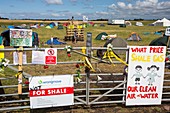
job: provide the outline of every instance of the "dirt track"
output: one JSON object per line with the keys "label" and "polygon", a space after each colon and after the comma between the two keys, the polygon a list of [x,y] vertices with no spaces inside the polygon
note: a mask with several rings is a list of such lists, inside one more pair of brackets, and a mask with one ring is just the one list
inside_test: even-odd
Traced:
{"label": "dirt track", "polygon": [[104,105],[96,105],[89,107],[85,107],[83,108],[82,106],[74,107],[69,107],[57,108],[41,109],[32,110],[31,112],[34,113],[170,113],[170,106],[169,106],[165,104],[166,105],[156,106],[143,106],[131,107],[127,107],[121,104],[118,105],[114,104],[106,104]]}

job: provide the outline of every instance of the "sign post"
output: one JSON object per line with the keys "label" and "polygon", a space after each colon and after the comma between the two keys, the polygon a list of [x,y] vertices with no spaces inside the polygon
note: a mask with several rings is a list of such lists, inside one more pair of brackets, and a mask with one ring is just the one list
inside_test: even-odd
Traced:
{"label": "sign post", "polygon": [[23,69],[22,71],[23,57],[23,46],[32,46],[32,30],[30,29],[10,29],[10,46],[20,47],[18,49],[18,72],[17,76],[18,80],[18,94],[22,94],[22,73]]}
{"label": "sign post", "polygon": [[[90,81],[90,71],[89,67],[86,66],[85,70],[86,74],[86,101],[87,103],[85,104],[89,105],[89,95],[90,83],[89,79]],[[92,33],[88,32],[87,35],[86,48],[86,53],[88,56],[89,62],[90,60],[91,54],[92,40]]]}

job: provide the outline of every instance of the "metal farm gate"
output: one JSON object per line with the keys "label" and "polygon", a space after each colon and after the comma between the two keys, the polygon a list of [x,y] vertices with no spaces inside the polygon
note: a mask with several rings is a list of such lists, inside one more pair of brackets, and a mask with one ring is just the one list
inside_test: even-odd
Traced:
{"label": "metal farm gate", "polygon": [[[118,103],[125,104],[126,87],[126,83],[127,77],[123,72],[118,73],[114,72],[115,73],[109,73],[105,72],[105,73],[100,72],[100,70],[96,65],[97,72],[95,72],[91,73],[90,70],[86,69],[84,75],[83,73],[81,74],[82,78],[82,82],[74,82],[74,104],[75,106],[81,104],[87,106],[89,106],[95,104],[109,104],[113,103],[118,104]],[[0,94],[0,111],[7,111],[14,110],[25,109],[29,110],[30,108],[29,92],[28,85],[26,85],[22,84],[22,94],[18,94],[17,91],[18,83],[16,77],[1,77],[0,80],[1,85],[0,86],[0,90],[5,89],[3,90],[8,89],[8,92],[10,89],[10,92],[2,94]],[[170,73],[165,68],[165,73],[163,89],[163,93],[162,102],[166,102],[170,101],[170,78],[169,80]],[[98,61],[96,62],[91,62],[97,64],[102,61],[102,60],[95,57],[91,56],[88,50],[88,46],[87,49],[86,54],[76,51],[77,50],[81,50],[81,48],[79,47],[74,47],[76,48],[72,48],[72,52],[87,56],[91,59],[94,59]],[[26,51],[39,50],[44,51],[44,48],[26,48],[22,51]],[[71,61],[69,62],[58,62],[58,64],[74,64],[80,61]],[[18,72],[18,68],[12,67],[14,66],[13,64],[9,64],[8,68],[9,68],[14,71]],[[9,52],[12,51],[17,51],[17,49],[13,48],[12,49],[8,48],[10,49],[6,49],[0,50],[1,51]],[[31,77],[31,75],[27,73],[23,72],[23,79]],[[93,50],[101,49],[106,50],[107,48],[92,47],[90,51]],[[129,49],[125,48],[112,48],[115,49],[127,51]],[[117,65],[121,65],[121,63],[117,61],[112,61]],[[64,48],[55,48],[58,50],[64,50]],[[30,66],[31,64],[32,63],[27,63],[29,64],[24,64]],[[75,77],[78,74],[74,74]],[[104,64],[106,61],[103,60]],[[54,75],[52,76],[56,76],[58,75]],[[11,84],[11,80],[13,81]]]}

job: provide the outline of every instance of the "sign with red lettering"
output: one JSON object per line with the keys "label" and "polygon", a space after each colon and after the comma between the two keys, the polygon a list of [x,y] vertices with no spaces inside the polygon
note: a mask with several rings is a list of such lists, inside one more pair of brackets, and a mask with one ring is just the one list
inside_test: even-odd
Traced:
{"label": "sign with red lettering", "polygon": [[163,83],[164,75],[165,60],[166,50],[166,46],[130,46],[129,49],[129,61],[128,70],[126,97],[126,104],[127,106],[134,105],[157,105],[161,104],[162,94]]}
{"label": "sign with red lettering", "polygon": [[45,64],[48,65],[52,64],[56,64],[57,60],[57,49],[51,48],[46,48],[45,51]]}
{"label": "sign with red lettering", "polygon": [[50,107],[63,106],[73,105],[74,103],[74,94],[73,79],[73,75],[58,75],[56,76],[40,76],[30,77],[29,80],[30,84],[29,85],[30,105],[30,107],[31,109],[38,108]]}

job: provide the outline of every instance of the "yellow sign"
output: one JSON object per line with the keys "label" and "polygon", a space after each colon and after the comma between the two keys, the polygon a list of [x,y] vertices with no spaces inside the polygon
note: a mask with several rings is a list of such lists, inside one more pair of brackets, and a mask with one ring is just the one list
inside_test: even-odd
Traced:
{"label": "yellow sign", "polygon": [[[0,62],[4,57],[4,52],[0,52]],[[0,45],[0,49],[4,49],[4,45]]]}

